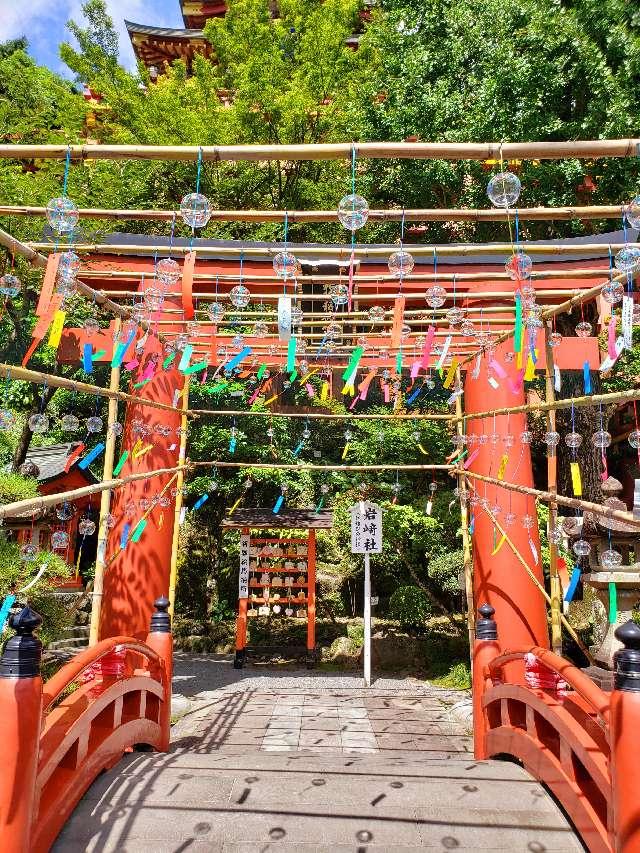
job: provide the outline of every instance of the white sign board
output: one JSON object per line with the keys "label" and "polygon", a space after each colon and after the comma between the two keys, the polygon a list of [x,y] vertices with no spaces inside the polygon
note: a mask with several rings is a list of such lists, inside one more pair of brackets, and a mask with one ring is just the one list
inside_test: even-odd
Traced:
{"label": "white sign board", "polygon": [[351,552],[363,554],[382,553],[382,511],[379,506],[367,501],[361,501],[350,508],[351,518]]}
{"label": "white sign board", "polygon": [[249,572],[250,546],[250,536],[247,534],[242,534],[240,538],[240,557],[239,580],[239,599],[248,598]]}

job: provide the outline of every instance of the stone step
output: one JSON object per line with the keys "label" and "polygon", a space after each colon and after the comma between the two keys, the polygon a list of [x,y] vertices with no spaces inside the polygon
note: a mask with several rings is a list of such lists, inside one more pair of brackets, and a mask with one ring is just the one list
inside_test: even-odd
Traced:
{"label": "stone step", "polygon": [[73,625],[65,628],[64,631],[65,634],[70,635],[75,638],[89,638],[90,632],[90,625]]}
{"label": "stone step", "polygon": [[88,643],[88,638],[85,636],[73,636],[57,640],[49,645],[49,650],[79,649],[87,647]]}

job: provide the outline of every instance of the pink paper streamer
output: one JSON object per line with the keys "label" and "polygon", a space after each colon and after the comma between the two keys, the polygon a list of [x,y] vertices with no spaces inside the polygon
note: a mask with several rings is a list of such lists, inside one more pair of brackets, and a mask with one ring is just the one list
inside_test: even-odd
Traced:
{"label": "pink paper streamer", "polygon": [[435,326],[429,326],[426,336],[422,355],[421,364],[422,368],[426,370],[428,368],[435,335]]}
{"label": "pink paper streamer", "polygon": [[367,397],[369,389],[371,383],[369,382],[361,386],[360,395],[360,399],[364,401],[368,398]]}
{"label": "pink paper streamer", "polygon": [[466,471],[470,466],[480,453],[480,447],[477,447],[468,457],[463,466]]}
{"label": "pink paper streamer", "polygon": [[521,369],[515,378],[510,380],[509,383],[510,389],[513,394],[519,394],[522,387],[524,383],[524,379],[525,369]]}
{"label": "pink paper streamer", "polygon": [[507,373],[499,362],[493,357],[489,363],[489,367],[491,367],[498,376],[503,379],[507,377]]}
{"label": "pink paper streamer", "polygon": [[129,361],[124,365],[124,366],[126,370],[131,371],[135,369],[139,364],[139,363],[138,359],[134,359]]}
{"label": "pink paper streamer", "polygon": [[152,379],[155,374],[156,366],[155,362],[150,362],[147,367],[142,374],[139,381],[149,380],[147,379]]}
{"label": "pink paper streamer", "polygon": [[358,396],[355,396],[349,408],[350,411],[353,410],[359,398]]}
{"label": "pink paper streamer", "polygon": [[202,373],[200,382],[202,383],[200,384],[205,384],[206,380],[207,380],[208,370],[204,370]]}
{"label": "pink paper streamer", "polygon": [[615,361],[619,357],[616,348],[616,321],[614,315],[610,319],[608,329],[608,356]]}
{"label": "pink paper streamer", "polygon": [[383,387],[385,404],[390,402],[390,390],[389,385],[385,383]]}
{"label": "pink paper streamer", "polygon": [[313,387],[310,383],[306,383],[305,386],[307,392],[309,397],[314,397],[315,395],[315,391]]}
{"label": "pink paper streamer", "polygon": [[261,386],[259,386],[254,392],[251,396],[248,401],[248,405],[252,404],[257,398],[261,391]]}
{"label": "pink paper streamer", "polygon": [[420,371],[421,363],[420,361],[417,361],[413,363],[410,376],[412,380],[415,380],[418,375],[419,371]]}

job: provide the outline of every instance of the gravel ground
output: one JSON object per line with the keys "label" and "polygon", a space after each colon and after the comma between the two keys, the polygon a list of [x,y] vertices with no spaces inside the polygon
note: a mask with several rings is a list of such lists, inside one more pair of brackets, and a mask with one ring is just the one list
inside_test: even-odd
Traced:
{"label": "gravel ground", "polygon": [[298,670],[264,665],[248,665],[242,670],[233,669],[233,656],[176,652],[174,659],[173,693],[172,708],[174,717],[179,717],[222,693],[268,690],[286,690],[307,692],[325,690],[361,690],[363,697],[374,690],[378,694],[388,691],[393,694],[436,696],[444,704],[448,705],[452,714],[465,723],[470,721],[471,703],[470,692],[445,689],[412,677],[374,677],[371,688],[366,688],[361,676],[302,669]]}

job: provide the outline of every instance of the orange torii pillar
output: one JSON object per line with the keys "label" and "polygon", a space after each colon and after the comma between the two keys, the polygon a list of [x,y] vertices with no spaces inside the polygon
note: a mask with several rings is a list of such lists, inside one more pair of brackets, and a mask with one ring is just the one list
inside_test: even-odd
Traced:
{"label": "orange torii pillar", "polygon": [[[109,534],[106,555],[108,561],[114,557],[105,570],[99,634],[100,639],[123,635],[146,639],[149,620],[154,611],[154,600],[168,594],[174,519],[175,500],[170,489],[164,494],[170,501],[168,506],[157,505],[149,515],[145,528],[138,542],[129,541],[124,550],[120,551],[121,539],[128,523],[130,536],[144,512],[146,501],[155,498],[172,476],[168,474],[146,480],[140,480],[114,491],[112,495],[111,513],[115,519],[115,525]],[[121,475],[174,467],[178,464],[180,438],[177,432],[181,422],[180,401],[175,402],[176,391],[184,387],[184,377],[175,367],[180,353],[168,370],[161,368],[165,355],[157,338],[149,335],[145,348],[145,358],[155,355],[159,361],[154,378],[140,389],[134,391],[147,399],[173,406],[175,411],[160,410],[137,404],[127,404],[121,447],[129,450],[129,457],[121,471]],[[137,459],[132,459],[132,450],[140,437],[143,446],[152,445],[150,449]],[[150,431],[142,438],[133,429],[134,421],[142,422]],[[168,429],[169,435],[160,435],[156,429],[159,424]]]}
{"label": "orange torii pillar", "polygon": [[[536,645],[549,648],[549,637],[545,600],[506,542],[493,554],[501,536],[486,513],[478,505],[469,508],[473,526],[474,602],[468,605],[477,610],[478,605],[486,603],[495,609],[495,620],[498,626],[499,642],[502,649]],[[526,414],[522,413],[466,421],[466,433],[474,436],[499,434],[500,438],[496,446],[489,438],[483,445],[475,441],[468,449],[468,459],[479,449],[469,467],[469,471],[497,478],[502,457],[508,455],[502,479],[521,485],[533,486],[530,447],[521,443],[520,436],[526,429]],[[490,508],[497,504],[502,508],[498,519],[538,580],[543,583],[542,561],[534,498],[470,479],[470,497],[475,486],[481,498],[488,498]],[[471,375],[476,362],[468,364],[464,387],[465,417],[477,412],[525,404],[525,393],[516,359],[505,361],[505,353],[513,351],[513,342],[509,340],[498,346],[493,357],[507,375],[500,378],[492,371],[497,387],[489,383],[488,365],[493,356],[482,356],[478,379]],[[529,531],[521,524],[525,514],[534,517],[534,525]],[[505,515],[509,512],[515,514],[515,520],[509,528],[505,524]],[[503,440],[506,433],[514,436],[513,446],[508,448]],[[529,539],[539,557],[536,564]]]}

